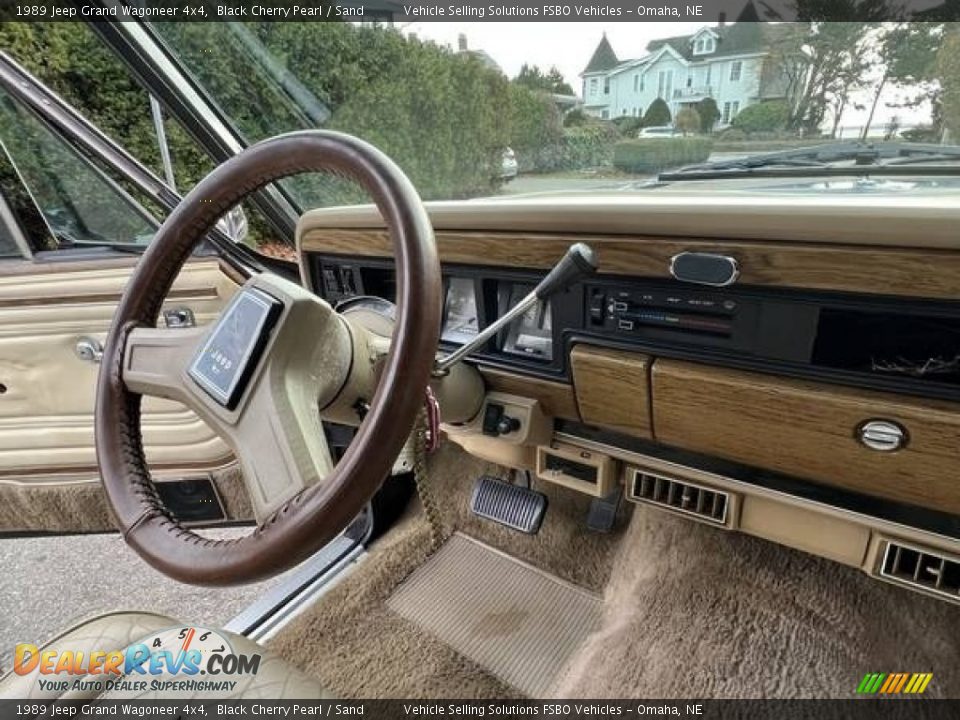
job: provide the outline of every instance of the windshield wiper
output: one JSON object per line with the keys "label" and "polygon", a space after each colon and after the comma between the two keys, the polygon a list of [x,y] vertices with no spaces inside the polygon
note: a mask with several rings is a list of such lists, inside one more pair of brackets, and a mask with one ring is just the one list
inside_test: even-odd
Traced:
{"label": "windshield wiper", "polygon": [[921,174],[944,175],[960,175],[960,167],[935,165],[929,163],[960,162],[960,146],[894,142],[867,143],[863,142],[840,142],[766,153],[687,166],[658,176],[660,181],[717,179],[746,176],[781,177],[832,175],[864,175],[873,174],[896,175]]}

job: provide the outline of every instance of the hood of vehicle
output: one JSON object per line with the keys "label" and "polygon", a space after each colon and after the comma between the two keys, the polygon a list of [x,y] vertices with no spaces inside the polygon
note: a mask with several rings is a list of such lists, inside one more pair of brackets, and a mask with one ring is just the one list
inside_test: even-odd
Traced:
{"label": "hood of vehicle", "polygon": [[[861,193],[713,192],[700,190],[705,183],[681,183],[682,189],[618,192],[501,197],[459,201],[432,201],[425,204],[436,231],[499,231],[549,233],[606,233],[639,237],[676,236],[798,241],[900,246],[907,237],[920,247],[960,247],[956,231],[960,210],[957,193],[929,193],[871,194]],[[373,204],[314,209],[303,214],[298,225],[298,234],[306,226],[317,229],[383,228],[383,219]]]}
{"label": "hood of vehicle", "polygon": [[582,189],[559,190],[488,198],[483,200],[510,200],[523,197],[562,198],[596,195],[642,193],[694,195],[716,195],[720,194],[744,196],[787,195],[812,196],[863,195],[960,195],[960,177],[888,177],[866,174],[862,176],[838,177],[812,177],[779,179],[748,177],[741,178],[733,177],[717,180],[700,180],[660,182],[653,178],[633,181],[611,180],[608,184],[586,191]]}

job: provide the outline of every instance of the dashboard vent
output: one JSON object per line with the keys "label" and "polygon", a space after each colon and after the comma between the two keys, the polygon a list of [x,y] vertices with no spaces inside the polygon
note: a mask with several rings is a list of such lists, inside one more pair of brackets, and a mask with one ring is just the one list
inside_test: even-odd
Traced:
{"label": "dashboard vent", "polygon": [[728,493],[686,481],[681,481],[638,469],[633,471],[633,477],[628,490],[627,498],[637,502],[647,503],[699,518],[718,525],[726,525],[730,499]]}
{"label": "dashboard vent", "polygon": [[880,576],[898,584],[905,585],[960,602],[960,559],[949,557],[929,549],[921,549],[894,542],[887,541],[880,570]]}

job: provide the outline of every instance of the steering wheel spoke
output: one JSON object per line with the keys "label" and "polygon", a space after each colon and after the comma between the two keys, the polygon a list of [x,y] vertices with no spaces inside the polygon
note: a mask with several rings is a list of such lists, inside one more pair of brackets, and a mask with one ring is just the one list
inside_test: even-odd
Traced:
{"label": "steering wheel spoke", "polygon": [[175,400],[193,408],[193,395],[184,382],[187,367],[208,327],[179,328],[175,329],[139,327],[132,327],[126,334],[121,372],[124,383],[128,390],[143,395]]}

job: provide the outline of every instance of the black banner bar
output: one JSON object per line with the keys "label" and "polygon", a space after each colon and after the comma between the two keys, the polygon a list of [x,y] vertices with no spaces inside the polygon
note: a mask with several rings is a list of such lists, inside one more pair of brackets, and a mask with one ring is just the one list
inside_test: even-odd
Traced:
{"label": "black banner bar", "polygon": [[891,720],[905,718],[954,720],[960,716],[960,700],[931,700],[918,697],[913,699],[813,700],[514,700],[451,700],[435,701],[413,700],[251,701],[227,700],[119,700],[84,702],[78,701],[0,700],[0,720],[10,720],[39,717],[56,718],[103,718],[129,720],[137,718],[169,718],[177,720],[202,720],[234,717],[299,719],[360,717],[380,720],[493,718],[503,720],[535,718],[568,719],[587,719],[676,717],[708,720],[734,718],[745,720]]}
{"label": "black banner bar", "polygon": [[108,0],[0,0],[0,21],[23,21],[40,22],[81,20],[175,22],[196,22],[234,20],[264,22],[379,22],[383,23],[524,21],[549,22],[712,22],[723,16],[729,21],[884,21],[917,20],[943,21],[960,19],[960,3],[950,0],[770,0],[616,0],[566,2],[562,0],[525,1],[516,0],[265,0],[258,2],[247,0],[134,0],[119,3]]}

